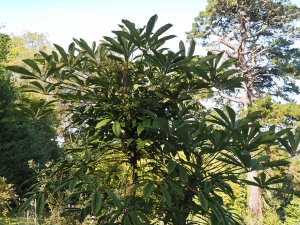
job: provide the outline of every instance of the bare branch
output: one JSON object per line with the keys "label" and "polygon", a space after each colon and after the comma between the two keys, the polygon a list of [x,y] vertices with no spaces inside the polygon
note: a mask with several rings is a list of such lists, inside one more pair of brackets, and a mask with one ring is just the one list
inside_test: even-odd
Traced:
{"label": "bare branch", "polygon": [[239,103],[243,103],[243,100],[241,98],[237,98],[233,97],[221,92],[220,90],[214,87],[211,89],[216,92],[222,97],[234,102]]}
{"label": "bare branch", "polygon": [[236,46],[235,46],[226,40],[224,39],[226,38],[221,38],[220,37],[219,42],[225,45],[231,49],[235,51],[236,51]]}

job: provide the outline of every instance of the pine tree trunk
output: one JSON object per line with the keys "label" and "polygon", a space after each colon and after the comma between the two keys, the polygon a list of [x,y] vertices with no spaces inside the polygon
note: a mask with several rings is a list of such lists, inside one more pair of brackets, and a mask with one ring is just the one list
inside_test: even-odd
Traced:
{"label": "pine tree trunk", "polygon": [[[259,187],[250,185],[248,191],[248,206],[252,216],[254,217],[254,220],[251,220],[250,223],[251,225],[253,224],[262,217],[262,211],[263,207],[262,200],[262,195]],[[244,91],[243,100],[243,104],[245,113],[249,112],[248,111],[248,104],[251,104],[252,101],[252,97],[247,86],[247,82],[243,84]],[[255,181],[253,177],[259,176],[258,175],[257,171],[250,171],[252,172],[248,172],[248,180],[254,182],[256,182]]]}

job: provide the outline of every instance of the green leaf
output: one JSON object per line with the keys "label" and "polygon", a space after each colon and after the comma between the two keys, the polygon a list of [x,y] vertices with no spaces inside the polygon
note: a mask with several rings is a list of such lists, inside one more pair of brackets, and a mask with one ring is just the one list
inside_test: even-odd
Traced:
{"label": "green leaf", "polygon": [[91,58],[95,59],[95,55],[93,51],[89,46],[86,41],[82,39],[78,40],[74,38],[73,37],[74,42],[88,54]]}
{"label": "green leaf", "polygon": [[22,61],[31,67],[31,68],[40,74],[41,74],[41,71],[38,66],[37,63],[30,59],[26,59]]}
{"label": "green leaf", "polygon": [[123,208],[123,206],[119,199],[117,197],[111,190],[107,189],[106,191],[112,200],[114,204],[117,208],[120,212]]}
{"label": "green leaf", "polygon": [[139,124],[137,128],[137,134],[138,136],[143,132],[145,127],[144,126],[143,124]]}
{"label": "green leaf", "polygon": [[293,190],[282,188],[268,188],[271,190],[275,190],[282,193],[292,194],[295,192]]}
{"label": "green leaf", "polygon": [[170,181],[167,181],[167,184],[168,182],[170,188],[177,194],[178,197],[179,195],[179,199],[183,200],[185,196],[185,195],[182,188],[179,184],[174,183]]}
{"label": "green leaf", "polygon": [[93,195],[91,207],[92,213],[95,215],[97,215],[100,210],[102,206],[102,198],[101,194],[99,190],[97,190]]}
{"label": "green leaf", "polygon": [[45,204],[45,198],[44,193],[41,193],[37,201],[36,210],[37,215],[41,215],[43,212]]}
{"label": "green leaf", "polygon": [[126,225],[131,225],[131,223],[128,215],[125,215],[124,217],[123,224]]}
{"label": "green leaf", "polygon": [[163,26],[158,29],[154,34],[151,39],[152,41],[159,37],[159,36],[165,32],[173,26],[172,24],[167,24]]}
{"label": "green leaf", "polygon": [[154,188],[155,181],[154,183],[154,181],[150,181],[144,186],[143,193],[143,197],[146,199],[150,196]]}
{"label": "green leaf", "polygon": [[127,20],[123,19],[122,21],[128,29],[129,30],[131,35],[137,39],[140,37],[138,32],[135,26],[135,24]]}
{"label": "green leaf", "polygon": [[171,173],[175,170],[177,164],[175,164],[177,163],[173,161],[169,161],[167,167],[167,168],[170,174]]}
{"label": "green leaf", "polygon": [[122,46],[115,40],[112,38],[105,36],[104,35],[104,39],[110,43],[114,48],[113,51],[118,52],[116,53],[124,54]]}
{"label": "green leaf", "polygon": [[115,135],[118,137],[120,136],[121,128],[120,123],[117,121],[115,121],[112,126],[112,129]]}
{"label": "green leaf", "polygon": [[218,72],[225,68],[227,68],[233,64],[233,63],[237,61],[237,58],[232,58],[227,60],[223,63],[222,64],[217,70]]}
{"label": "green leaf", "polygon": [[24,68],[19,66],[9,66],[5,67],[6,69],[11,71],[14,72],[21,74],[28,75],[33,75],[31,76],[36,77],[36,75],[35,75],[27,70],[27,69]]}
{"label": "green leaf", "polygon": [[37,81],[31,81],[33,82],[29,82],[34,86],[36,87],[41,91],[43,91],[41,92],[46,94],[43,86]]}
{"label": "green leaf", "polygon": [[203,63],[209,61],[217,57],[215,56],[217,55],[211,55],[213,54],[209,55],[208,55],[198,60],[197,63],[200,63],[198,64]]}
{"label": "green leaf", "polygon": [[286,180],[286,178],[281,176],[274,176],[276,177],[272,177],[265,182],[266,185],[271,185],[285,182]]}
{"label": "green leaf", "polygon": [[214,109],[219,115],[223,119],[227,126],[231,127],[231,124],[228,118],[225,113],[221,110],[217,108],[214,108]]}
{"label": "green leaf", "polygon": [[149,20],[146,27],[146,35],[149,36],[150,36],[150,35],[152,32],[155,24],[158,18],[158,17],[156,14],[152,16]]}
{"label": "green leaf", "polygon": [[177,167],[179,168],[179,173],[180,177],[183,182],[188,182],[188,174],[185,168],[181,166]]}
{"label": "green leaf", "polygon": [[208,202],[204,195],[200,190],[198,193],[198,199],[200,203],[202,208],[203,208],[204,211],[207,211],[208,209]]}
{"label": "green leaf", "polygon": [[91,159],[92,153],[90,149],[88,149],[85,151],[84,158],[86,161],[90,161]]}
{"label": "green leaf", "polygon": [[134,224],[135,225],[142,225],[142,223],[141,223],[139,218],[135,212],[129,212],[129,215]]}
{"label": "green leaf", "polygon": [[260,175],[261,184],[264,185],[265,185],[266,177],[266,175],[263,171]]}
{"label": "green leaf", "polygon": [[170,35],[166,36],[158,40],[156,44],[158,43],[162,43],[162,44],[166,42],[166,41],[174,38],[178,36],[175,35]]}
{"label": "green leaf", "polygon": [[132,35],[127,32],[123,31],[113,31],[113,34],[114,32],[117,36],[122,37],[129,41],[133,43],[138,44],[137,42]]}
{"label": "green leaf", "polygon": [[241,182],[242,180],[245,184],[259,187],[261,186],[257,183],[252,181],[251,181],[241,179]]}
{"label": "green leaf", "polygon": [[70,180],[66,180],[68,181],[65,181],[56,187],[52,192],[52,194],[56,193],[58,191],[69,184]]}
{"label": "green leaf", "polygon": [[75,49],[75,43],[73,42],[69,45],[68,50],[69,55],[73,56],[71,57],[73,58],[74,57]]}
{"label": "green leaf", "polygon": [[[107,57],[111,59],[119,62],[123,62],[123,59],[120,57],[113,55],[107,55]],[[122,52],[122,54],[123,54],[123,53]]]}
{"label": "green leaf", "polygon": [[30,205],[30,203],[34,200],[35,196],[32,196],[24,202],[20,207],[18,211],[20,214],[24,212]]}
{"label": "green leaf", "polygon": [[68,60],[67,54],[64,49],[60,46],[56,44],[54,44],[55,47],[59,52],[61,56],[64,60],[65,61],[67,62]]}
{"label": "green leaf", "polygon": [[166,202],[167,202],[167,204],[170,208],[172,206],[171,197],[171,196],[168,191],[168,190],[163,187],[160,189]]}
{"label": "green leaf", "polygon": [[216,207],[213,207],[212,209],[213,213],[216,217],[218,221],[222,223],[224,221],[223,218],[221,211]]}
{"label": "green leaf", "polygon": [[191,59],[194,53],[195,49],[196,42],[195,42],[193,38],[190,43],[190,45],[187,56],[188,59]]}
{"label": "green leaf", "polygon": [[57,72],[62,68],[60,67],[52,67],[52,69],[51,67],[47,73],[47,75],[48,77],[53,74]]}
{"label": "green leaf", "polygon": [[275,161],[263,163],[261,164],[265,167],[275,167],[286,166],[290,164],[290,162],[285,160],[277,160]]}
{"label": "green leaf", "polygon": [[236,116],[235,112],[231,107],[227,106],[226,105],[226,109],[228,113],[229,117],[231,121],[232,128],[234,128],[235,124]]}
{"label": "green leaf", "polygon": [[71,181],[69,183],[69,191],[72,192],[73,192],[74,189],[78,181],[78,177],[75,176],[72,180],[71,178]]}
{"label": "green leaf", "polygon": [[110,119],[103,119],[105,120],[100,120],[102,121],[98,122],[95,128],[97,129],[103,127],[104,126],[112,120]]}
{"label": "green leaf", "polygon": [[179,48],[183,55],[187,54],[184,52],[186,52],[184,43],[182,42],[184,41],[180,41],[179,44]]}

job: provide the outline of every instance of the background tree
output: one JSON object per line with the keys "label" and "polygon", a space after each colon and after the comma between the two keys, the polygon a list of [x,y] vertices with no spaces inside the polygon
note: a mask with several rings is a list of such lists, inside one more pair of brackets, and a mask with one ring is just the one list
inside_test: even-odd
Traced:
{"label": "background tree", "polygon": [[[297,29],[295,21],[299,18],[299,8],[288,1],[284,0],[277,1],[269,0],[261,0],[257,1],[249,0],[239,0],[227,1],[211,0],[204,11],[200,12],[193,25],[192,30],[189,34],[189,37],[197,38],[207,49],[215,52],[224,51],[226,58],[238,58],[235,67],[238,71],[235,75],[247,79],[243,83],[242,89],[237,90],[237,97],[224,92],[216,86],[215,91],[223,98],[242,105],[246,111],[251,103],[257,99],[263,98],[267,95],[279,96],[289,100],[292,92],[300,93],[292,78],[296,78],[299,74],[299,49],[294,46],[295,41],[299,39],[299,30]],[[259,217],[262,213],[262,203],[261,194],[258,188],[254,187],[250,187],[249,206],[253,214]],[[256,176],[255,172],[251,172],[248,179],[253,180],[253,176]]]}
{"label": "background tree", "polygon": [[[27,95],[21,92],[19,85],[19,79],[16,77],[12,78],[12,74],[4,69],[4,66],[13,63],[20,65],[21,57],[25,57],[34,54],[40,49],[46,49],[47,42],[44,35],[33,33],[26,33],[23,38],[10,37],[4,34],[0,34],[0,43],[1,47],[0,52],[0,122],[0,150],[1,154],[0,165],[0,175],[6,178],[8,182],[13,184],[19,194],[23,195],[32,182],[26,182],[32,177],[33,172],[28,165],[28,160],[34,160],[42,168],[44,163],[57,157],[58,151],[58,146],[56,142],[57,134],[53,127],[56,121],[53,110],[48,108],[49,103],[35,95]],[[16,45],[17,41],[21,45]]]}
{"label": "background tree", "polygon": [[8,61],[6,65],[25,65],[23,61],[21,60],[28,58],[34,54],[36,54],[40,52],[38,51],[51,52],[52,48],[46,34],[26,31],[23,35],[11,35],[9,43],[9,53],[7,57]]}
{"label": "background tree", "polygon": [[0,178],[0,215],[1,217],[6,215],[9,211],[11,202],[12,200],[16,200],[17,196],[13,188],[13,185],[7,183],[5,178],[1,177]]}
{"label": "background tree", "polygon": [[55,117],[50,113],[53,111],[48,109],[45,101],[36,99],[29,99],[20,95],[12,83],[10,76],[3,74],[0,75],[0,105],[1,109],[0,114],[0,150],[1,154],[0,163],[0,175],[6,178],[8,182],[13,184],[19,194],[24,194],[26,190],[33,182],[26,182],[32,177],[33,171],[29,168],[28,163],[29,160],[33,160],[41,166],[48,161],[56,158],[58,153],[58,147],[56,141],[56,132],[52,127],[55,123]]}
{"label": "background tree", "polygon": [[[280,191],[280,187],[274,187],[285,181],[279,176],[270,177],[264,172],[288,164],[287,160],[269,160],[262,145],[270,146],[284,143],[289,154],[296,154],[299,143],[293,139],[287,140],[291,133],[289,129],[277,132],[274,127],[262,132],[260,123],[255,122],[258,118],[256,112],[244,118],[238,119],[233,109],[225,106],[224,111],[217,109],[209,115],[201,109],[195,100],[200,91],[215,86],[224,88],[233,88],[240,85],[241,78],[230,77],[235,71],[228,69],[233,60],[221,62],[222,54],[214,55],[210,54],[204,59],[193,55],[195,46],[193,40],[187,50],[181,41],[178,53],[164,48],[164,42],[175,36],[162,36],[172,25],[167,24],[154,31],[157,15],[150,18],[145,27],[136,28],[135,24],[127,20],[122,21],[121,30],[114,31],[116,38],[104,37],[105,41],[97,46],[95,42],[90,46],[83,39],[73,41],[66,52],[62,47],[55,45],[57,52],[47,54],[42,52],[39,58],[25,61],[31,70],[18,66],[11,66],[7,68],[21,74],[24,79],[30,80],[31,86],[27,87],[27,91],[35,91],[45,95],[51,95],[66,106],[66,115],[70,116],[69,127],[81,137],[76,148],[65,149],[65,157],[55,164],[56,171],[50,175],[49,182],[43,181],[35,185],[35,194],[20,207],[20,211],[24,210],[31,200],[37,197],[37,212],[42,213],[48,199],[60,193],[65,193],[64,203],[67,212],[73,212],[82,221],[89,215],[96,216],[98,224],[172,224],[181,225],[189,223],[237,224],[239,220],[238,216],[224,205],[224,196],[234,198],[231,183],[248,184]],[[260,170],[260,174],[255,178],[255,182],[247,182],[239,176],[252,170]],[[71,174],[61,180],[55,178],[64,174]],[[67,203],[79,206],[68,210]]]}
{"label": "background tree", "polygon": [[[299,49],[294,46],[295,41],[299,39],[300,32],[296,28],[296,21],[299,16],[299,8],[288,1],[284,0],[280,1],[266,0],[254,1],[248,0],[221,1],[215,0],[209,1],[205,11],[200,12],[193,25],[192,31],[189,33],[189,37],[197,38],[208,49],[214,51],[224,51],[227,58],[237,58],[238,60],[235,66],[239,70],[236,76],[247,78],[243,85],[241,98],[234,98],[231,96],[229,100],[242,104],[246,107],[252,100],[259,98],[267,94],[281,96],[285,98],[289,97],[291,91],[299,92],[290,78],[299,75]],[[230,97],[220,92],[222,98],[228,98]],[[277,84],[281,81],[282,85]]]}
{"label": "background tree", "polygon": [[0,63],[2,64],[8,60],[7,58],[9,51],[9,45],[10,37],[8,35],[0,33]]}

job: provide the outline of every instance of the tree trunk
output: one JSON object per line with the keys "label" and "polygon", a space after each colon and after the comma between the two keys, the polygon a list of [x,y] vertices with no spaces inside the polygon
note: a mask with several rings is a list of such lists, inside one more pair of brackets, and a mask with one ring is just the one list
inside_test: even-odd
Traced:
{"label": "tree trunk", "polygon": [[[248,206],[252,216],[254,217],[254,220],[251,219],[250,224],[255,224],[255,221],[259,220],[262,216],[262,211],[263,207],[262,200],[262,195],[259,187],[250,185],[248,189]],[[243,99],[244,112],[247,113],[248,111],[248,104],[251,104],[252,100],[252,97],[246,82],[244,84],[243,82],[244,94],[242,99]],[[252,172],[248,172],[248,180],[254,182],[255,182],[254,177],[258,176],[258,175],[257,171],[250,171]]]}
{"label": "tree trunk", "polygon": [[[250,185],[249,188],[248,205],[252,215],[254,217],[257,219],[261,218],[262,214],[262,210],[263,206],[262,201],[262,195],[259,187]],[[254,182],[256,181],[252,178],[255,177],[258,175],[257,171],[250,171],[252,172],[248,172],[248,180]]]}

